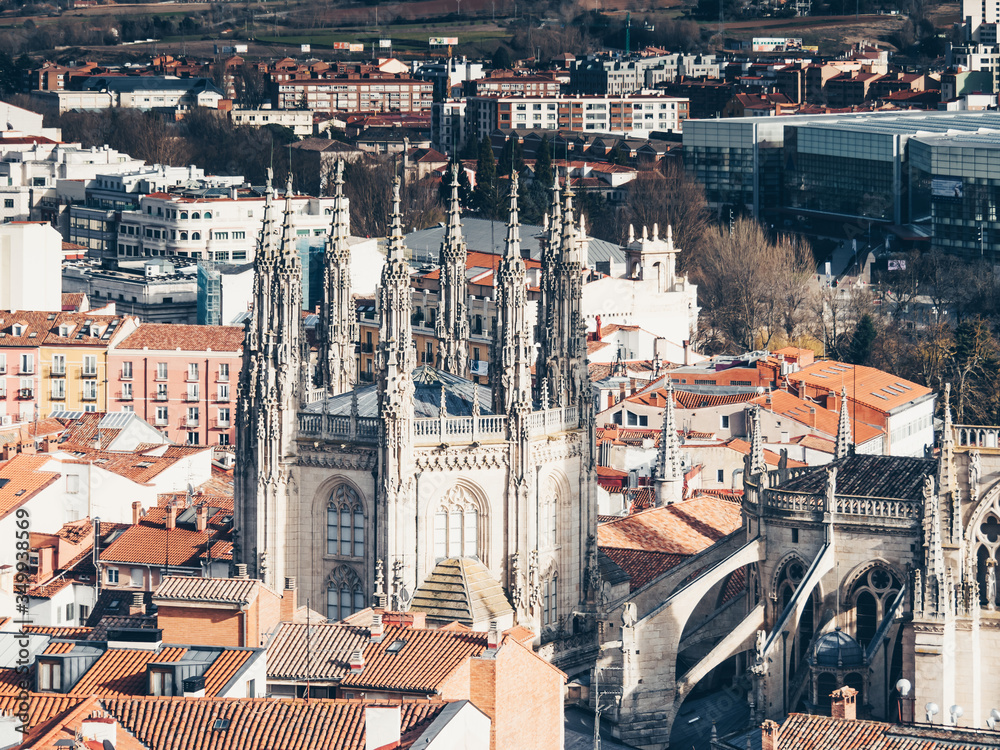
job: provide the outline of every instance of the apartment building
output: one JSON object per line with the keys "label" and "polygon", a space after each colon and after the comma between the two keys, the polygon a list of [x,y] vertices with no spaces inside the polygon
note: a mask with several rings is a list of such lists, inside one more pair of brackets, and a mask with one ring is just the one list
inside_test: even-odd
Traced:
{"label": "apartment building", "polygon": [[236,386],[242,358],[243,330],[237,326],[208,326],[144,324],[124,339],[109,353],[109,370],[111,409],[133,411],[178,443],[193,445],[234,445],[234,426],[236,403]]}
{"label": "apartment building", "polygon": [[[255,243],[263,220],[264,194],[261,189],[240,189],[233,187],[223,190],[164,192],[152,193],[140,198],[138,210],[122,211],[118,227],[117,257],[177,256],[226,262],[249,262],[253,260]],[[294,226],[298,237],[320,237],[326,233],[332,217],[333,199],[295,195],[292,201]]]}
{"label": "apartment building", "polygon": [[262,127],[267,125],[274,124],[291,129],[296,136],[305,137],[311,136],[314,130],[313,121],[313,113],[309,110],[294,109],[290,110],[270,109],[248,109],[234,108],[230,113],[230,118],[234,125],[254,127]]}
{"label": "apartment building", "polygon": [[620,96],[476,96],[467,98],[465,130],[467,138],[473,135],[478,139],[488,136],[495,128],[504,128],[591,131],[622,135],[632,138],[646,139],[654,132],[680,132],[684,121],[689,115],[689,99],[665,95],[658,92],[644,91],[640,93]]}
{"label": "apartment building", "polygon": [[349,75],[332,78],[276,80],[271,83],[272,108],[277,109],[306,109],[318,112],[385,112],[430,113],[433,100],[434,83],[401,76]]}

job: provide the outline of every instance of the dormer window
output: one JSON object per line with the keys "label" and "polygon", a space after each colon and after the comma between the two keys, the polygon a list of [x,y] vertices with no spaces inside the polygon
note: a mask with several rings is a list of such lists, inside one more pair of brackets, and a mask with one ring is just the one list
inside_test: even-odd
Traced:
{"label": "dormer window", "polygon": [[59,325],[59,337],[69,337],[70,329],[68,325]]}
{"label": "dormer window", "polygon": [[12,335],[17,336],[22,336],[24,331],[24,326],[20,324],[14,324],[12,327]]}
{"label": "dormer window", "polygon": [[52,662],[44,661],[39,660],[37,674],[38,690],[41,691],[61,692],[61,663],[56,661]]}
{"label": "dormer window", "polygon": [[149,694],[152,696],[169,696],[173,695],[173,674],[171,670],[151,669],[149,673],[150,683],[150,689]]}

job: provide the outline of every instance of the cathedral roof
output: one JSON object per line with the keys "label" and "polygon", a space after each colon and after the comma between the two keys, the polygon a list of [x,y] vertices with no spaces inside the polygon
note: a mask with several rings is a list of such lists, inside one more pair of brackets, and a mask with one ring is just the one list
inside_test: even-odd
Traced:
{"label": "cathedral roof", "polygon": [[834,460],[826,465],[798,475],[778,485],[775,489],[806,494],[820,494],[825,492],[828,467],[837,467],[836,484],[836,494],[842,496],[883,498],[917,500],[921,498],[924,477],[936,471],[936,462],[932,459],[869,455],[856,455]]}
{"label": "cathedral roof", "polygon": [[839,629],[825,634],[818,638],[814,647],[813,656],[816,663],[823,666],[840,667],[854,667],[861,666],[864,661],[864,652],[860,644],[851,636]]}
{"label": "cathedral roof", "polygon": [[422,612],[435,619],[459,622],[470,626],[491,621],[514,612],[507,600],[500,585],[481,562],[472,558],[449,558],[438,563],[425,581],[415,592],[410,609]]}
{"label": "cathedral roof", "polygon": [[[477,390],[480,415],[492,415],[492,393],[488,386],[479,385],[467,379],[424,365],[414,369],[412,373],[414,384],[414,417],[419,418],[439,417],[440,412],[442,388],[445,393],[445,407],[448,417],[471,416]],[[337,416],[347,416],[351,414],[352,393],[349,391],[331,398],[309,404],[303,410],[309,412],[325,412]],[[356,387],[359,417],[378,417],[378,397],[376,384]]]}

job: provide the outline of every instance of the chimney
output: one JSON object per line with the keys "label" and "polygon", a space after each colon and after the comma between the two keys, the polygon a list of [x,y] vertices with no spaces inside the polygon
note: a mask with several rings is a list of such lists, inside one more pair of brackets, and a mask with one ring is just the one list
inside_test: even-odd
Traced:
{"label": "chimney", "polygon": [[401,706],[370,705],[365,707],[365,750],[377,750],[398,747],[401,740]]}
{"label": "chimney", "polygon": [[762,750],[778,750],[779,746],[779,725],[772,720],[765,720],[761,725],[761,744]]}
{"label": "chimney", "polygon": [[248,578],[248,570],[246,564],[235,564],[236,571],[235,578],[245,579]]}
{"label": "chimney", "polygon": [[146,610],[144,600],[144,594],[141,592],[133,592],[133,601],[129,608],[129,615],[146,615]]}
{"label": "chimney", "polygon": [[857,717],[856,712],[856,699],[858,691],[848,686],[844,686],[836,690],[831,693],[832,704],[831,705],[831,716],[835,718],[855,721]]}
{"label": "chimney", "polygon": [[382,619],[382,613],[377,611],[373,611],[372,616],[372,622],[370,628],[370,638],[371,642],[381,642],[384,635],[384,627]]}
{"label": "chimney", "polygon": [[690,340],[683,340],[682,344],[683,346],[683,360],[685,366],[690,366],[692,362]]}
{"label": "chimney", "polygon": [[359,674],[364,670],[365,662],[362,649],[358,648],[351,653],[349,660],[350,674]]}
{"label": "chimney", "polygon": [[286,577],[280,605],[280,622],[292,622],[297,606],[297,598],[296,577]]}
{"label": "chimney", "polygon": [[207,528],[208,512],[207,505],[203,504],[196,507],[196,530],[199,532],[205,532]]}
{"label": "chimney", "polygon": [[134,525],[138,524],[143,515],[142,509],[140,501],[134,501],[132,504],[132,524]]}
{"label": "chimney", "polygon": [[81,739],[85,742],[95,742],[100,745],[109,746],[114,747],[117,743],[117,723],[115,719],[111,717],[90,717],[82,721],[80,728]]}
{"label": "chimney", "polygon": [[501,644],[501,634],[499,630],[498,622],[495,620],[490,621],[487,636],[487,657],[493,657]]}
{"label": "chimney", "polygon": [[816,428],[816,416],[817,412],[815,407],[809,406],[809,412],[810,416],[809,423],[812,428]]}
{"label": "chimney", "polygon": [[168,530],[172,530],[176,528],[176,523],[177,509],[175,504],[172,501],[167,508],[166,527]]}

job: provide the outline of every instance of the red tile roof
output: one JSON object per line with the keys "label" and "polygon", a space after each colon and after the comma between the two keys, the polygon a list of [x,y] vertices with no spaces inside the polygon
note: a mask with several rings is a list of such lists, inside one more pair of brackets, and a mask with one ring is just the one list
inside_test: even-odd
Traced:
{"label": "red tile roof", "polygon": [[58,480],[61,475],[55,472],[41,471],[41,467],[50,461],[51,457],[46,455],[18,454],[0,466],[0,519],[17,509],[41,491]]}
{"label": "red tile roof", "polygon": [[625,549],[606,547],[602,547],[602,551],[624,571],[630,576],[629,585],[630,591],[635,591],[682,562],[687,559],[687,555],[674,554],[636,549]]}
{"label": "red tile roof", "polygon": [[824,360],[812,364],[798,371],[787,375],[789,384],[804,384],[814,390],[833,391],[839,394],[842,387],[846,389],[848,398],[864,404],[877,411],[887,414],[894,409],[931,394],[930,389],[899,377],[874,368],[853,365],[831,360]]}
{"label": "red tile roof", "polygon": [[[27,711],[27,727],[37,727],[62,714],[78,706],[83,699],[77,696],[69,696],[52,693],[29,693]],[[19,695],[4,691],[0,698],[0,713],[8,716],[23,709],[20,703],[21,699]],[[15,672],[14,676],[21,678]],[[5,672],[14,670],[1,670]]]}
{"label": "red tile roof", "polygon": [[206,671],[204,675],[206,696],[216,696],[254,655],[254,651],[247,649],[227,649],[220,654]]}
{"label": "red tile roof", "polygon": [[979,750],[1000,745],[1000,732],[959,730],[949,727],[904,726],[872,721],[842,719],[825,716],[812,716],[800,714],[791,714],[778,731],[777,750],[784,750],[904,750]]}
{"label": "red tile roof", "polygon": [[169,551],[169,566],[200,568],[200,562],[211,551],[213,559],[230,559],[233,547],[229,538],[229,526],[210,520],[206,532],[199,532],[194,527],[178,526],[171,530],[166,529],[167,507],[157,507],[149,509],[139,523],[130,526],[108,546],[101,550],[100,558],[102,562],[115,562],[142,565],[166,565]]}
{"label": "red tile roof", "polygon": [[[728,447],[744,455],[748,454],[751,448],[750,443],[743,439],[739,438],[733,438],[723,443]],[[777,467],[780,460],[780,455],[768,449],[763,450],[765,464],[772,466]],[[790,467],[805,467],[809,464],[793,459],[788,459],[787,464]]]}
{"label": "red tile roof", "polygon": [[[836,437],[839,425],[839,412],[822,406],[813,402],[808,402],[786,391],[778,390],[757,397],[752,400],[769,411],[792,419],[828,436]],[[883,430],[863,422],[851,418],[853,438],[856,444],[863,444],[883,434]]]}
{"label": "red tile roof", "polygon": [[728,501],[706,496],[702,496],[667,506],[654,508],[618,519],[598,526],[598,544],[607,553],[609,548],[641,550],[683,555],[697,554],[741,526],[742,520],[740,507]]}
{"label": "red tile roof", "polygon": [[239,326],[195,325],[155,324],[143,323],[117,346],[116,349],[140,350],[145,349],[167,351],[176,350],[201,352],[209,349],[214,352],[238,353],[242,351],[243,339],[243,329]]}
{"label": "red tile roof", "polygon": [[91,633],[92,629],[88,627],[58,626],[47,626],[27,625],[25,628],[26,632],[38,634],[48,635],[54,638],[85,638]]}
{"label": "red tile roof", "polygon": [[188,649],[181,647],[168,647],[160,650],[132,649],[111,649],[105,652],[86,672],[68,694],[75,695],[95,695],[101,697],[127,697],[147,694],[146,669],[150,662],[171,662],[178,661]]}

